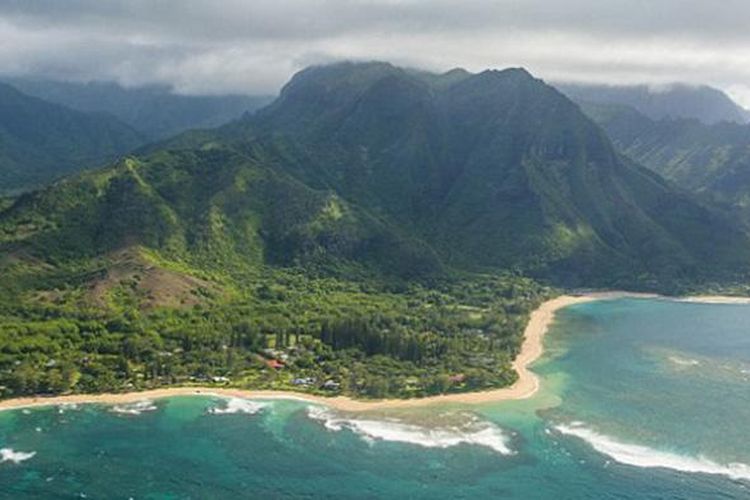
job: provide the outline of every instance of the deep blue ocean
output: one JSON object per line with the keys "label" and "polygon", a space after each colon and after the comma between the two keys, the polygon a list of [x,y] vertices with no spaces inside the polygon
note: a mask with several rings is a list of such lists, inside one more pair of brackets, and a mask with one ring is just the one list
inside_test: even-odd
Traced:
{"label": "deep blue ocean", "polygon": [[212,397],[180,397],[117,407],[88,405],[51,407],[0,412],[0,498],[208,499],[213,498],[358,498],[681,499],[750,498],[750,306],[683,303],[662,300],[622,299],[581,304],[562,310],[545,340],[546,354],[533,368],[542,377],[542,390],[531,399],[481,406],[446,405],[428,408],[350,415],[296,401],[229,400]]}

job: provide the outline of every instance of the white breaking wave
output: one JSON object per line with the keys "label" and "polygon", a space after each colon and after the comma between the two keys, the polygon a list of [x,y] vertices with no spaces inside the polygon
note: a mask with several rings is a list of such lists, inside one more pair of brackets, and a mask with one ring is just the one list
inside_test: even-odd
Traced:
{"label": "white breaking wave", "polygon": [[77,404],[75,403],[63,403],[59,405],[58,404],[57,410],[59,414],[64,414],[66,410],[67,411],[73,411],[78,409],[79,408]]}
{"label": "white breaking wave", "polygon": [[241,413],[253,415],[259,412],[268,406],[268,403],[264,402],[255,401],[239,398],[229,398],[223,408],[219,407],[213,407],[208,410],[209,413],[214,414],[234,414]]}
{"label": "white breaking wave", "polygon": [[723,465],[703,457],[692,457],[656,450],[645,446],[623,443],[581,425],[570,424],[554,426],[556,430],[563,434],[578,437],[586,442],[597,451],[610,457],[617,462],[633,466],[647,468],[664,468],[684,472],[723,475],[735,479],[750,480],[750,466],[743,463],[732,463]]}
{"label": "white breaking wave", "polygon": [[500,428],[490,423],[474,419],[464,426],[440,427],[425,427],[393,420],[374,420],[342,417],[325,408],[317,406],[308,406],[307,411],[308,417],[322,423],[326,429],[334,432],[348,429],[370,442],[377,441],[389,441],[407,443],[430,448],[446,448],[463,444],[482,446],[489,448],[501,454],[509,455],[514,453],[509,446],[507,437]]}
{"label": "white breaking wave", "polygon": [[157,410],[158,408],[152,401],[148,400],[144,400],[133,403],[121,405],[116,405],[111,408],[111,412],[120,414],[131,415],[139,415],[143,413]]}
{"label": "white breaking wave", "polygon": [[0,451],[0,463],[7,462],[11,462],[17,464],[21,462],[29,459],[35,456],[37,452],[25,452],[15,451],[11,448],[2,448]]}
{"label": "white breaking wave", "polygon": [[677,356],[668,356],[668,360],[677,365],[684,366],[698,366],[701,364],[699,360],[688,358],[684,358]]}

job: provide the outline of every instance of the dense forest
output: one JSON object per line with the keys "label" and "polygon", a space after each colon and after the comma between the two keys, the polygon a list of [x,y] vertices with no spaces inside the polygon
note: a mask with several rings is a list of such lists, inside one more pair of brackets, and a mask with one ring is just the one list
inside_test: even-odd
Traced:
{"label": "dense forest", "polygon": [[363,397],[410,397],[504,386],[516,379],[510,364],[520,346],[528,313],[552,292],[518,276],[478,277],[426,287],[374,281],[365,284],[321,277],[308,277],[304,271],[290,269],[246,278],[254,285],[231,293],[196,288],[184,307],[150,307],[148,298],[139,295],[137,275],[118,281],[106,294],[107,306],[86,307],[85,291],[66,283],[46,292],[48,297],[25,300],[22,308],[14,296],[3,296],[0,320],[0,383],[4,397],[48,393],[119,391],[152,388],[176,384],[211,384],[274,389],[292,389],[324,394],[351,394]]}

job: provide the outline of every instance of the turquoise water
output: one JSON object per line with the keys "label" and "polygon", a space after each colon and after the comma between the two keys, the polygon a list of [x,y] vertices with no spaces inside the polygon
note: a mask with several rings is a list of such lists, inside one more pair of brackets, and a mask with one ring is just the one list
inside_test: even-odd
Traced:
{"label": "turquoise water", "polygon": [[542,391],[529,400],[468,408],[453,406],[366,415],[346,415],[298,402],[224,400],[211,397],[182,397],[118,408],[94,406],[44,408],[0,413],[0,498],[416,498],[640,498],[750,498],[750,306],[693,304],[630,299],[576,305],[561,311],[546,341],[546,354],[534,369],[543,377]]}

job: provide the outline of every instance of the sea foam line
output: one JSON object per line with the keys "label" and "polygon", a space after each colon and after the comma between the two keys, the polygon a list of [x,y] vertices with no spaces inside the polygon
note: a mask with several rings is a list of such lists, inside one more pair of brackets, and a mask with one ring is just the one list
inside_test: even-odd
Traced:
{"label": "sea foam line", "polygon": [[114,413],[129,415],[139,415],[143,413],[157,410],[158,408],[152,401],[148,400],[144,400],[133,403],[113,406],[110,411]]}
{"label": "sea foam line", "polygon": [[36,454],[36,452],[24,452],[16,451],[11,448],[2,448],[0,451],[0,463],[7,462],[11,462],[15,464],[18,464],[23,461],[33,458]]}
{"label": "sea foam line", "polygon": [[677,356],[668,356],[668,360],[677,365],[684,366],[698,366],[701,364],[698,360],[690,358],[684,358]]}
{"label": "sea foam line", "polygon": [[63,403],[58,405],[57,406],[57,410],[58,414],[63,414],[67,411],[74,411],[79,409],[79,408],[78,404],[74,403]]}
{"label": "sea foam line", "polygon": [[487,447],[502,455],[510,455],[514,453],[509,446],[507,437],[500,428],[488,422],[484,422],[474,419],[465,426],[441,427],[425,427],[393,420],[377,420],[343,417],[326,408],[318,406],[309,406],[306,411],[309,418],[321,422],[326,429],[336,432],[348,429],[369,442],[380,441],[386,441],[406,443],[431,448],[446,448],[464,444]]}
{"label": "sea foam line", "polygon": [[568,425],[563,424],[553,427],[562,434],[576,437],[586,442],[594,449],[620,463],[643,468],[664,468],[684,472],[723,475],[736,480],[750,480],[750,466],[746,464],[737,462],[723,465],[703,457],[691,457],[653,449],[646,446],[624,443],[590,429],[577,421]]}
{"label": "sea foam line", "polygon": [[239,413],[250,414],[250,415],[258,413],[270,404],[266,402],[255,401],[233,397],[225,400],[226,402],[224,407],[213,407],[208,410],[209,413],[218,415],[225,414],[235,414]]}

